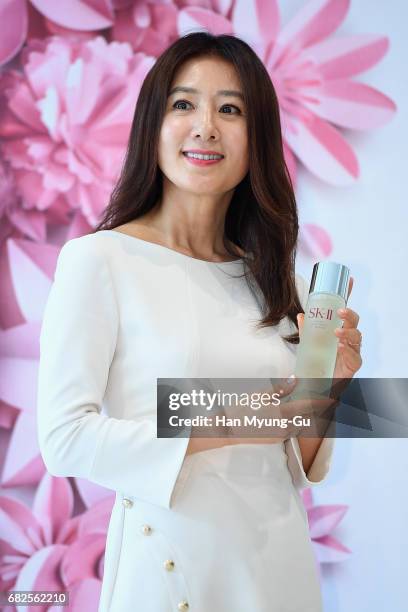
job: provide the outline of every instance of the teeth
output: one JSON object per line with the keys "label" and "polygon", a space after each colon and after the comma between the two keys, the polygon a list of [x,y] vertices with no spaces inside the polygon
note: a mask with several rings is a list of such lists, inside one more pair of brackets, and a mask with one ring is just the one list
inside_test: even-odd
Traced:
{"label": "teeth", "polygon": [[185,155],[185,156],[197,159],[209,160],[210,159],[222,159],[222,156],[220,155],[215,155],[211,154],[209,155],[205,155],[194,153],[187,152],[183,154]]}

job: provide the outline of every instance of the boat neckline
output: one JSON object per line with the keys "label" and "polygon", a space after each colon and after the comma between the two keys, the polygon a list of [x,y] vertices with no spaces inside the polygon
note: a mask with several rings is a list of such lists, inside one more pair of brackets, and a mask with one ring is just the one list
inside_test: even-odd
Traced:
{"label": "boat neckline", "polygon": [[238,263],[244,260],[240,258],[234,260],[224,261],[216,261],[206,260],[194,257],[181,252],[161,244],[146,240],[114,229],[109,230],[99,230],[106,232],[112,232],[123,236],[132,240],[134,240],[166,250],[176,254],[177,255],[196,261],[211,264],[215,264],[222,265]]}

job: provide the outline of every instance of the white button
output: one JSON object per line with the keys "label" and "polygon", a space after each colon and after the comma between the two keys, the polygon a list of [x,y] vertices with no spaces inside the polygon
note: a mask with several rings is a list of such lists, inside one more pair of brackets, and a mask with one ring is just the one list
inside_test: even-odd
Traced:
{"label": "white button", "polygon": [[131,499],[127,498],[123,498],[122,502],[124,507],[127,508],[131,508],[133,505],[133,501]]}
{"label": "white button", "polygon": [[178,609],[180,612],[184,612],[188,610],[189,610],[189,605],[187,601],[185,599],[178,604]]}
{"label": "white button", "polygon": [[150,525],[144,524],[146,525],[142,525],[141,530],[144,535],[151,535],[152,531],[152,527]]}

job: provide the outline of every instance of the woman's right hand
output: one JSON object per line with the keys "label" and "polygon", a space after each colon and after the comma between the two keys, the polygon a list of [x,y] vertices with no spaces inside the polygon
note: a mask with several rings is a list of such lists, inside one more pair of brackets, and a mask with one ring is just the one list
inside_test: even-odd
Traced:
{"label": "woman's right hand", "polygon": [[[243,444],[268,444],[281,443],[291,437],[302,435],[310,437],[323,437],[328,425],[328,413],[332,419],[334,406],[339,402],[332,398],[322,397],[318,399],[297,399],[290,396],[296,389],[297,379],[287,379],[259,392],[253,392],[249,394],[253,406],[255,399],[258,403],[262,393],[266,393],[274,405],[262,405],[256,409],[243,405],[221,406],[212,414],[214,426],[205,428],[194,427],[192,436],[187,450],[187,454],[203,451],[228,445]],[[262,423],[262,419],[279,418],[274,425],[265,425],[259,428],[255,425],[245,424],[245,417],[256,417],[255,422]],[[215,415],[225,417],[226,424],[215,425]],[[310,426],[307,425],[308,421],[302,419],[310,419]]]}
{"label": "woman's right hand", "polygon": [[[266,404],[269,396],[271,405],[263,405],[256,409],[246,406],[235,405],[231,407],[222,407],[222,411],[228,420],[228,426],[225,432],[230,444],[249,443],[279,443],[290,437],[302,435],[311,437],[324,436],[329,421],[333,415],[333,411],[338,403],[336,399],[322,395],[312,399],[307,394],[298,392],[298,398],[295,394],[298,381],[293,378],[291,382],[281,381],[270,388],[256,393],[250,393],[251,400],[256,399],[258,406],[261,393],[269,394],[264,396]],[[272,424],[271,419],[275,419]]]}

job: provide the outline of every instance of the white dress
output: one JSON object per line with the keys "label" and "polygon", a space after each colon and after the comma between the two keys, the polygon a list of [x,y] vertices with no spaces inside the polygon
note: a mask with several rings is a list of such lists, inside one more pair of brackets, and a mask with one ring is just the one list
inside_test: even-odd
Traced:
{"label": "white dress", "polygon": [[[320,483],[328,476],[335,438],[325,438],[307,475],[304,471],[296,437],[274,444],[238,444],[185,455],[189,437],[156,438],[156,378],[258,378],[287,377],[294,372],[296,345],[289,345],[280,336],[296,329],[286,318],[277,326],[256,330],[254,325],[261,315],[257,302],[242,276],[243,262],[207,262],[110,229],[69,240],[60,251],[54,280],[45,310],[41,332],[38,389],[38,440],[45,465],[52,475],[81,477],[117,492],[107,536],[104,575],[98,612],[180,612],[319,612],[322,608],[319,582],[305,512],[298,489]],[[295,275],[302,306],[307,300],[307,286],[302,276]]]}

